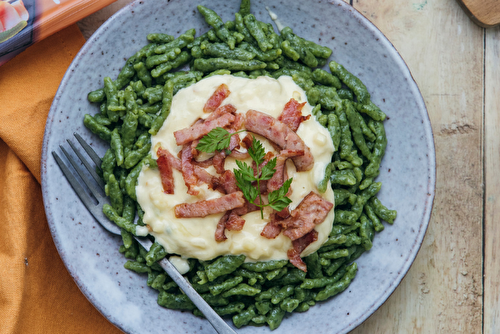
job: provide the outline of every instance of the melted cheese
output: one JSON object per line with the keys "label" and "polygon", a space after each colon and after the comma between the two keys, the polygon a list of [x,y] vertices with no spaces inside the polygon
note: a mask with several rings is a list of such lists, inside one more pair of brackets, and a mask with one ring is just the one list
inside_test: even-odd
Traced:
{"label": "melted cheese", "polygon": [[[227,241],[216,243],[214,235],[217,223],[224,213],[210,215],[204,218],[176,218],[174,214],[174,206],[181,203],[192,203],[200,200],[221,197],[221,193],[210,190],[205,184],[199,187],[200,192],[198,196],[189,196],[181,173],[174,169],[174,195],[168,195],[163,192],[159,171],[145,166],[139,176],[136,191],[138,201],[144,211],[144,222],[150,226],[151,233],[168,252],[180,255],[185,258],[196,258],[202,260],[208,260],[221,255],[234,254],[244,254],[248,261],[261,261],[287,259],[287,250],[292,247],[291,240],[282,234],[274,239],[268,239],[259,235],[269,220],[270,209],[264,209],[264,220],[260,216],[260,211],[251,212],[243,216],[246,222],[242,231],[226,231]],[[250,109],[258,110],[277,118],[281,113],[286,103],[293,97],[300,102],[307,100],[304,91],[287,76],[282,76],[277,80],[267,77],[248,79],[225,75],[210,77],[179,91],[173,98],[170,114],[158,134],[152,137],[152,156],[156,158],[156,150],[160,145],[176,156],[182,147],[176,145],[173,133],[178,130],[189,127],[199,118],[205,118],[209,115],[202,112],[203,106],[219,85],[223,83],[227,84],[231,93],[222,104],[231,104],[236,108],[238,113],[245,113]],[[297,172],[292,162],[287,160],[288,177],[293,177],[290,209],[294,209],[311,190],[318,193],[317,184],[323,179],[326,166],[331,160],[334,149],[332,141],[327,130],[312,118],[300,125],[297,133],[310,149],[314,159],[314,167],[308,172]],[[301,256],[305,256],[317,250],[326,240],[331,230],[335,211],[332,209],[323,223],[316,226],[318,233],[318,240],[307,247]],[[234,158],[227,157],[225,165],[226,170],[237,168]],[[334,204],[334,194],[330,186],[322,196]],[[265,138],[256,136],[263,143],[266,150],[276,152]],[[302,110],[303,116],[311,114],[312,107],[307,103]],[[213,167],[207,169],[211,174],[215,174]],[[243,138],[245,133],[239,133]]]}

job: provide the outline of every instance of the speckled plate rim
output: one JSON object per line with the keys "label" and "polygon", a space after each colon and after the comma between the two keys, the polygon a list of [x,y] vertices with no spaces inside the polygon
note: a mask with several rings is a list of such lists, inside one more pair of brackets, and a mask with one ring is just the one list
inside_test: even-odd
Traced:
{"label": "speckled plate rim", "polygon": [[[347,333],[361,324],[377,310],[389,297],[395,290],[407,273],[418,253],[426,233],[431,215],[435,193],[436,173],[436,167],[435,150],[432,129],[428,113],[421,93],[406,64],[397,50],[379,29],[354,8],[341,0],[329,0],[329,4],[339,6],[347,13],[351,14],[360,24],[370,30],[378,39],[378,43],[383,43],[407,79],[414,96],[418,97],[416,102],[423,121],[427,145],[429,149],[427,153],[429,168],[427,191],[427,198],[424,206],[425,210],[421,220],[417,234],[408,257],[398,274],[391,284],[373,303],[371,307],[347,324],[339,333]],[[88,40],[76,56],[62,79],[48,115],[43,141],[41,167],[42,191],[47,219],[52,236],[57,249],[68,271],[81,291],[103,316],[119,328],[125,331],[119,320],[104,311],[98,298],[94,297],[85,285],[80,281],[76,272],[69,264],[61,247],[61,242],[57,236],[53,215],[46,200],[47,184],[47,159],[49,155],[48,148],[48,138],[51,132],[50,125],[56,111],[58,102],[61,97],[64,88],[78,65],[79,60],[86,54],[92,42],[98,39],[113,23],[115,19],[135,6],[142,1],[136,0],[118,11],[102,25]]]}

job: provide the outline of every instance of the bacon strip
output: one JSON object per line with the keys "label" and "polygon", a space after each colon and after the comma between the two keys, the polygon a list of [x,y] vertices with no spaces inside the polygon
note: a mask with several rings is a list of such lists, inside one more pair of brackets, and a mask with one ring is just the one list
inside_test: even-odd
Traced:
{"label": "bacon strip", "polygon": [[163,189],[164,193],[169,194],[174,194],[174,183],[172,165],[169,160],[167,156],[167,151],[160,147],[157,151],[157,157],[158,155],[157,163],[159,170]]}
{"label": "bacon strip", "polygon": [[237,214],[233,211],[230,212],[229,217],[226,223],[225,228],[230,231],[238,231],[242,230],[245,222],[246,221]]}
{"label": "bacon strip", "polygon": [[300,255],[307,247],[310,244],[316,241],[318,237],[318,232],[315,230],[313,230],[300,238],[292,241],[293,248],[287,251],[287,255],[290,261],[294,266],[303,271],[307,273],[307,267],[301,258]]}
{"label": "bacon strip", "polygon": [[249,152],[242,152],[234,150],[233,150],[230,155],[232,157],[238,160],[244,160],[250,157],[251,156],[247,153]]}
{"label": "bacon strip", "polygon": [[319,195],[311,191],[291,213],[289,218],[282,221],[281,224],[285,229],[283,234],[293,240],[299,239],[313,230],[316,225],[322,223],[326,218],[329,212],[333,208],[333,204],[319,196]]}
{"label": "bacon strip", "polygon": [[253,110],[249,110],[246,114],[246,128],[247,130],[263,136],[277,144],[280,148],[292,150],[303,150],[305,155],[293,157],[292,159],[298,171],[308,171],[314,166],[314,159],[309,149],[298,135],[285,124],[270,116],[261,112]]}
{"label": "bacon strip", "polygon": [[209,99],[208,99],[203,108],[204,113],[209,113],[215,111],[221,104],[223,100],[227,98],[230,94],[230,92],[227,85],[225,84],[221,84],[215,91]]}
{"label": "bacon strip", "polygon": [[205,119],[204,121],[210,121],[220,117],[223,115],[228,113],[235,114],[236,110],[237,110],[234,106],[230,104],[225,104],[227,105],[220,106]]}
{"label": "bacon strip", "polygon": [[210,121],[206,121],[202,123],[196,124],[188,128],[185,128],[174,132],[174,136],[176,140],[176,144],[180,146],[191,142],[202,137],[207,134],[213,129],[220,127],[224,127],[230,124],[235,121],[235,116],[231,114],[225,114],[220,117]]}
{"label": "bacon strip", "polygon": [[261,233],[261,236],[263,236],[269,239],[273,239],[277,237],[281,232],[282,228],[280,222],[281,218],[275,214],[277,213],[272,213],[270,217],[270,221],[268,222],[264,228]]}
{"label": "bacon strip", "polygon": [[190,145],[184,145],[181,152],[181,170],[185,183],[188,188],[188,194],[193,195],[193,196],[198,195],[199,191],[193,188],[198,182],[198,178],[194,171],[194,166],[191,162],[193,158],[191,147]]}
{"label": "bacon strip", "polygon": [[241,143],[242,143],[244,148],[249,149],[247,148],[251,147],[253,140],[253,136],[251,134],[247,133],[247,135],[242,139]]}
{"label": "bacon strip", "polygon": [[275,172],[272,177],[272,178],[268,180],[267,185],[267,191],[269,192],[277,190],[282,186],[285,180],[285,176],[286,172],[285,168],[286,160],[291,157],[300,156],[304,154],[304,150],[282,150],[277,157],[276,167],[275,168]]}
{"label": "bacon strip", "polygon": [[287,125],[292,131],[296,132],[298,128],[302,122],[307,120],[312,116],[310,115],[306,116],[302,116],[301,110],[307,102],[302,103],[298,103],[295,99],[291,98],[289,102],[287,102],[282,113],[278,118],[278,120]]}
{"label": "bacon strip", "polygon": [[182,203],[175,206],[174,211],[176,218],[193,218],[197,217],[202,218],[212,214],[224,212],[235,208],[242,207],[245,203],[242,192],[239,191],[237,192],[225,195],[219,198],[207,200],[203,200],[193,203]]}
{"label": "bacon strip", "polygon": [[213,158],[213,165],[215,169],[218,174],[221,174],[225,172],[225,157],[226,155],[224,151],[220,151],[215,154]]}
{"label": "bacon strip", "polygon": [[167,150],[162,150],[162,154],[164,154],[174,169],[181,171],[182,167],[181,168],[181,163],[180,159],[177,158]]}
{"label": "bacon strip", "polygon": [[217,242],[221,242],[226,240],[227,238],[225,234],[225,229],[226,223],[229,217],[230,212],[228,211],[222,216],[217,225],[215,233],[215,239]]}
{"label": "bacon strip", "polygon": [[[216,189],[221,185],[217,177],[210,174],[206,170],[195,164],[193,160],[192,161],[194,176],[198,179],[197,185],[201,182],[208,184],[211,189]],[[165,154],[169,162],[172,166],[175,169],[182,172],[182,165],[181,161],[169,152],[170,151],[165,150]],[[182,157],[182,150],[181,152],[180,151]]]}
{"label": "bacon strip", "polygon": [[239,191],[234,173],[230,170],[227,170],[221,175],[220,180],[227,194]]}
{"label": "bacon strip", "polygon": [[208,167],[213,165],[213,157],[212,157],[205,160],[193,160],[192,162],[193,164],[202,168],[208,168]]}

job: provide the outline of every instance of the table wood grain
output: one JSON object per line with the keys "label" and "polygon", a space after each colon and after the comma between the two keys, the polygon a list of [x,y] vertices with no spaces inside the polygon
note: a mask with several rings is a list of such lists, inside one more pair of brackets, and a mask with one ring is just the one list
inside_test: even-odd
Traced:
{"label": "table wood grain", "polygon": [[[454,0],[351,0],[350,3],[385,34],[405,60],[423,95],[433,127],[437,164],[437,181],[435,201],[430,224],[420,252],[405,278],[385,304],[352,333],[356,334],[417,333],[500,333],[500,262],[495,254],[500,251],[500,226],[497,221],[500,210],[500,158],[499,154],[500,144],[500,28],[485,29],[474,24]],[[132,0],[120,0],[79,22],[83,34],[87,38],[112,14]],[[405,223],[403,218],[398,223]]]}

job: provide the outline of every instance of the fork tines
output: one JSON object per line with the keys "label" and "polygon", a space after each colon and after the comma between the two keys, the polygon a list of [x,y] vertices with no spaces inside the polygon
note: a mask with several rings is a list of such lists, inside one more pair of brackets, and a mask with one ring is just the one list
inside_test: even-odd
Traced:
{"label": "fork tines", "polygon": [[[52,153],[57,164],[75,192],[85,206],[94,217],[97,220],[108,229],[111,227],[113,233],[119,232],[119,228],[110,222],[102,212],[102,205],[109,202],[104,193],[104,182],[99,176],[94,168],[70,140],[67,140],[68,144],[89,173],[95,181],[94,183],[80,167],[80,165],[66,149],[61,145],[61,150],[73,168],[94,197],[94,199],[90,196],[58,154],[54,150]],[[75,137],[80,144],[100,171],[100,166],[101,160],[92,148],[85,142],[81,136],[75,133]]]}

